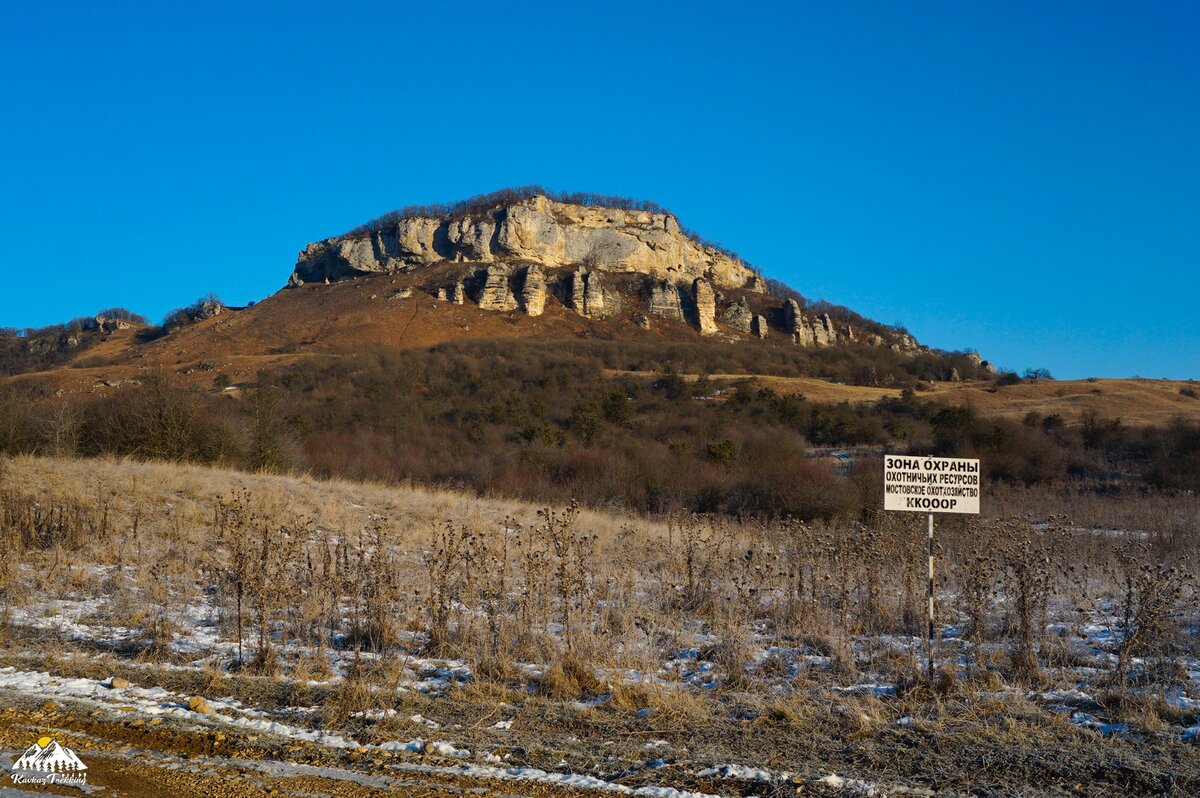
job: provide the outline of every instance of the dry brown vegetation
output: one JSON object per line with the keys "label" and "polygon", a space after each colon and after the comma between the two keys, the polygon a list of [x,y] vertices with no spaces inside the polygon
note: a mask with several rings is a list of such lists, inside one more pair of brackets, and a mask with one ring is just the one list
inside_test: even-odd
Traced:
{"label": "dry brown vegetation", "polygon": [[[571,500],[647,513],[689,511],[747,518],[867,518],[872,497],[845,462],[819,461],[812,449],[850,456],[861,474],[875,474],[882,449],[983,458],[989,480],[1109,491],[1200,490],[1200,425],[1181,413],[1162,425],[1142,427],[1086,409],[1072,416],[1028,411],[1019,421],[930,400],[931,392],[843,386],[831,381],[761,374],[814,368],[898,381],[941,370],[944,361],[870,350],[744,350],[727,344],[533,340],[521,342],[465,342],[399,352],[384,350],[282,363],[236,386],[223,364],[204,361],[180,375],[162,367],[141,369],[136,380],[84,399],[32,382],[0,389],[0,452],[126,456],[218,463],[247,469],[308,470],[321,475],[435,485],[564,505]],[[684,363],[719,374],[739,361],[750,373],[737,377],[683,376],[676,367]],[[984,393],[1002,396],[1031,387],[994,382]],[[831,402],[838,394],[871,393],[873,401]],[[210,388],[187,383],[198,375]]]}
{"label": "dry brown vegetation", "polygon": [[[1148,497],[1136,502],[1008,486],[989,494],[982,519],[948,519],[939,526],[939,671],[932,680],[920,671],[925,549],[918,518],[877,516],[869,522],[746,522],[684,514],[649,520],[566,505],[554,508],[413,487],[390,487],[119,460],[77,461],[20,457],[5,461],[0,482],[0,543],[8,553],[0,578],[8,660],[68,674],[118,671],[190,692],[233,697],[290,720],[378,742],[425,731],[410,715],[439,719],[456,743],[500,751],[546,767],[561,759],[610,774],[634,766],[642,739],[652,733],[681,765],[740,763],[784,770],[824,767],[918,783],[1012,789],[1118,777],[1130,795],[1200,784],[1194,744],[1179,739],[1200,722],[1195,551],[1200,518],[1195,496]],[[522,745],[500,744],[484,733],[499,718],[516,719]],[[940,753],[896,761],[895,752],[935,739]],[[60,658],[30,655],[30,633]],[[1006,764],[1016,757],[1040,763],[1017,775]],[[211,625],[212,639],[196,636],[198,615]],[[975,763],[980,745],[996,757],[990,766]]]}

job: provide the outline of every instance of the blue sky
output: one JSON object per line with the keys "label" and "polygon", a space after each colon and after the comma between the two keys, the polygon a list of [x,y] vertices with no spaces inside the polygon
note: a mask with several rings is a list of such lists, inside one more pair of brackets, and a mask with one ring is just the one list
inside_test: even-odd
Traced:
{"label": "blue sky", "polygon": [[0,267],[11,277],[0,295],[0,326],[36,326],[120,304],[155,318],[212,290],[232,304],[262,298],[283,285],[301,247],[402,205],[447,201],[508,186],[532,183],[651,199],[674,210],[686,226],[733,248],[774,278],[884,322],[902,321],[922,342],[948,349],[973,348],[1007,368],[1045,367],[1061,378],[1095,376],[1200,377],[1200,3],[587,3],[379,3],[9,4],[1,16],[0,76],[6,115],[1,126]]}

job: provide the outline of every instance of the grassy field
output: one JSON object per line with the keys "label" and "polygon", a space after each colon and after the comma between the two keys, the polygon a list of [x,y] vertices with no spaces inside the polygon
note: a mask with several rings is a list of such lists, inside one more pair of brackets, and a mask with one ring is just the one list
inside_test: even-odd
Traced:
{"label": "grassy field", "polygon": [[[241,771],[239,785],[303,793],[300,765],[333,768],[322,776],[357,795],[408,778],[430,794],[462,784],[527,794],[660,788],[710,794],[808,793],[1098,795],[1194,794],[1200,782],[1200,659],[1194,554],[1199,517],[1195,497],[1148,497],[1135,502],[1011,488],[985,496],[985,518],[940,525],[937,672],[930,679],[921,671],[924,588],[922,518],[881,518],[870,524],[746,524],[688,516],[645,518],[570,507],[551,508],[463,494],[139,462],[19,458],[5,461],[0,483],[3,619],[0,688],[8,707],[0,732],[11,751],[28,730],[51,727],[106,750],[128,744],[197,771]],[[264,775],[264,758],[298,766]]]}

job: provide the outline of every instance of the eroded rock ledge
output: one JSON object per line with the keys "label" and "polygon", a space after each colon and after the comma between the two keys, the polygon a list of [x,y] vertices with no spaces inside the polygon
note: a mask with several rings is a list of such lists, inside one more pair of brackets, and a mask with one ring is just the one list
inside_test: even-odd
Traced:
{"label": "eroded rock ledge", "polygon": [[689,237],[670,213],[568,204],[539,195],[451,216],[416,216],[389,222],[374,229],[311,243],[300,254],[288,285],[332,282],[375,274],[407,274],[429,287],[450,263],[456,276],[427,289],[437,300],[461,304],[471,302],[485,310],[541,316],[554,303],[585,318],[599,320],[622,316],[643,330],[661,323],[686,323],[703,335],[738,339],[769,338],[811,348],[855,344],[885,347],[913,354],[923,350],[908,334],[888,328],[857,330],[822,313],[812,313],[795,300],[771,297],[764,278],[739,259]]}
{"label": "eroded rock ledge", "polygon": [[364,274],[402,272],[441,262],[522,262],[554,267],[581,265],[591,272],[635,273],[686,284],[700,277],[719,287],[765,291],[765,283],[755,271],[739,260],[689,237],[672,214],[567,204],[536,196],[457,218],[410,217],[391,223],[374,232],[337,237],[310,244],[300,253],[290,284],[333,281]]}

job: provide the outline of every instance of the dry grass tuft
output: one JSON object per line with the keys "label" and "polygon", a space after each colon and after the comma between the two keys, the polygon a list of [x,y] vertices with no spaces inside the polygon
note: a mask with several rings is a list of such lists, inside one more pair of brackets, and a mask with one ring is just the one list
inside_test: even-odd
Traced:
{"label": "dry grass tuft", "polygon": [[571,653],[564,653],[556,658],[545,672],[537,681],[539,692],[549,697],[562,700],[569,700],[593,698],[608,692],[608,686],[597,677],[593,668],[585,661]]}

